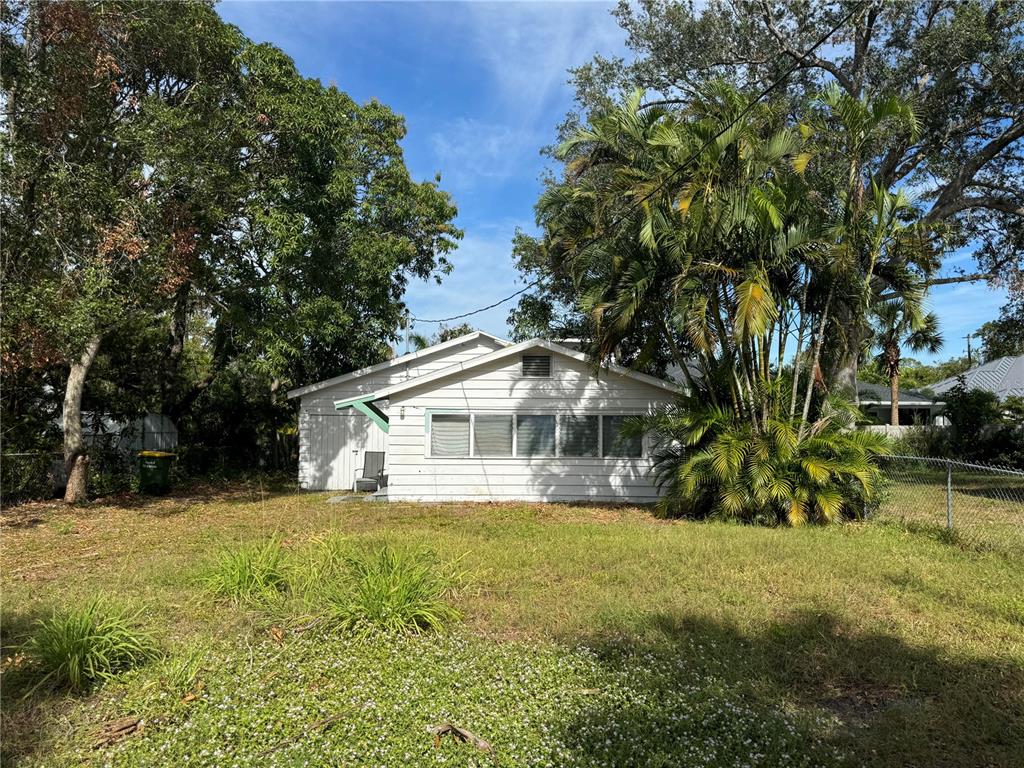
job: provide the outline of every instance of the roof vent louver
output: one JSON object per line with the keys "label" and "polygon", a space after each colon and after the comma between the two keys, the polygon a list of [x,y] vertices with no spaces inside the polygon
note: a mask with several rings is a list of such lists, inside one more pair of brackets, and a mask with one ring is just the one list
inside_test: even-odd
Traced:
{"label": "roof vent louver", "polygon": [[551,355],[522,355],[522,375],[525,377],[550,377],[551,373]]}

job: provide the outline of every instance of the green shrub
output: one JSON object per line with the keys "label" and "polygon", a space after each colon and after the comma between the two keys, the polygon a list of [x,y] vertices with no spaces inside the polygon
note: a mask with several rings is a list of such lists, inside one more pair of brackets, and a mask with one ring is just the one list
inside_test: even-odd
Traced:
{"label": "green shrub", "polygon": [[[315,612],[325,614],[329,621],[345,628],[360,631],[378,629],[394,632],[417,632],[442,629],[460,618],[462,614],[448,602],[463,577],[450,567],[444,566],[429,552],[397,551],[385,546],[379,549],[346,557],[330,572],[326,569],[318,569],[318,579],[307,579],[306,602]],[[337,557],[336,551],[329,556]]]}
{"label": "green shrub", "polygon": [[109,679],[119,672],[138,666],[156,655],[156,647],[150,635],[139,630],[135,625],[139,612],[130,612],[112,607],[102,600],[96,599],[82,607],[56,613],[49,619],[38,622],[34,632],[24,646],[25,655],[42,676],[35,687],[47,683],[77,691],[83,691],[100,681]]}
{"label": "green shrub", "polygon": [[247,601],[264,602],[278,598],[289,586],[284,564],[284,558],[279,539],[273,538],[264,542],[222,551],[213,566],[204,578],[204,587],[216,597],[237,602]]}
{"label": "green shrub", "polygon": [[950,438],[950,430],[945,427],[929,425],[921,425],[909,428],[897,439],[893,441],[892,449],[895,454],[936,458],[942,458],[949,457],[951,453]]}
{"label": "green shrub", "polygon": [[49,499],[55,495],[55,481],[53,469],[55,460],[59,460],[60,454],[54,452],[36,451],[29,453],[8,453],[0,457],[0,502],[6,507],[25,501],[36,499]]}
{"label": "green shrub", "polygon": [[764,524],[826,523],[862,516],[872,508],[881,476],[875,457],[889,452],[887,440],[878,434],[852,429],[855,410],[849,404],[829,399],[822,404],[817,420],[802,426],[799,420],[767,419],[756,425],[737,419],[730,408],[709,405],[694,397],[685,397],[677,404],[650,415],[633,418],[627,424],[627,431],[637,436],[650,432],[656,437],[659,446],[654,453],[654,472],[657,483],[665,492],[658,502],[658,511],[668,516],[715,517]]}

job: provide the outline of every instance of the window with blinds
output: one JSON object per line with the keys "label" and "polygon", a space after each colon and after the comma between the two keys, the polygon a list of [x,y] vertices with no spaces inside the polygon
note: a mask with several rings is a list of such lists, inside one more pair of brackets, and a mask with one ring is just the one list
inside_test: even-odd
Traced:
{"label": "window with blinds", "polygon": [[523,457],[542,457],[555,455],[555,415],[518,415],[517,422],[516,455]]}
{"label": "window with blinds", "polygon": [[628,436],[621,433],[623,425],[630,416],[612,416],[604,415],[602,429],[602,455],[608,457],[642,457],[642,438],[638,436]]}
{"label": "window with blinds", "polygon": [[550,377],[551,373],[551,355],[522,355],[522,375],[525,377]]}
{"label": "window with blinds", "polygon": [[435,457],[468,457],[469,453],[470,418],[468,414],[432,414],[431,419],[431,434],[430,439],[431,455]]}
{"label": "window with blinds", "polygon": [[571,457],[597,457],[599,453],[599,416],[589,416],[566,415],[561,417],[560,431],[560,451],[562,456]]}
{"label": "window with blinds", "polygon": [[512,455],[513,430],[512,415],[484,415],[478,414],[473,417],[473,456],[492,457],[506,457]]}

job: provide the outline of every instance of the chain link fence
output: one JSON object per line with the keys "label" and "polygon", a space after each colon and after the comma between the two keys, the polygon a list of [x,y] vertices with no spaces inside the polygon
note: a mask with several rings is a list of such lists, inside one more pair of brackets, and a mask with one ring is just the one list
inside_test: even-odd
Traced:
{"label": "chain link fence", "polygon": [[876,519],[895,519],[909,526],[944,530],[946,535],[972,548],[1009,552],[1015,555],[1024,555],[1024,471],[943,459],[896,455],[881,458],[880,463],[885,479],[880,506],[875,514]]}

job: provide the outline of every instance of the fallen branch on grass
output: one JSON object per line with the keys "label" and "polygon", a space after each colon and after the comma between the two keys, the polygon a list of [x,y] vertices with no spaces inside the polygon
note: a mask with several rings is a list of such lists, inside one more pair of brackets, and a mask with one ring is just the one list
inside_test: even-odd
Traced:
{"label": "fallen branch on grass", "polygon": [[491,754],[495,753],[494,752],[493,746],[488,742],[478,737],[468,730],[449,723],[442,724],[428,727],[428,731],[434,735],[434,747],[439,749],[442,736],[449,735],[455,740],[464,743],[469,743],[481,751]]}
{"label": "fallen branch on grass", "polygon": [[94,734],[97,740],[93,745],[93,749],[98,749],[106,747],[118,742],[124,738],[135,733],[141,733],[143,729],[143,722],[140,718],[128,717],[106,723]]}

